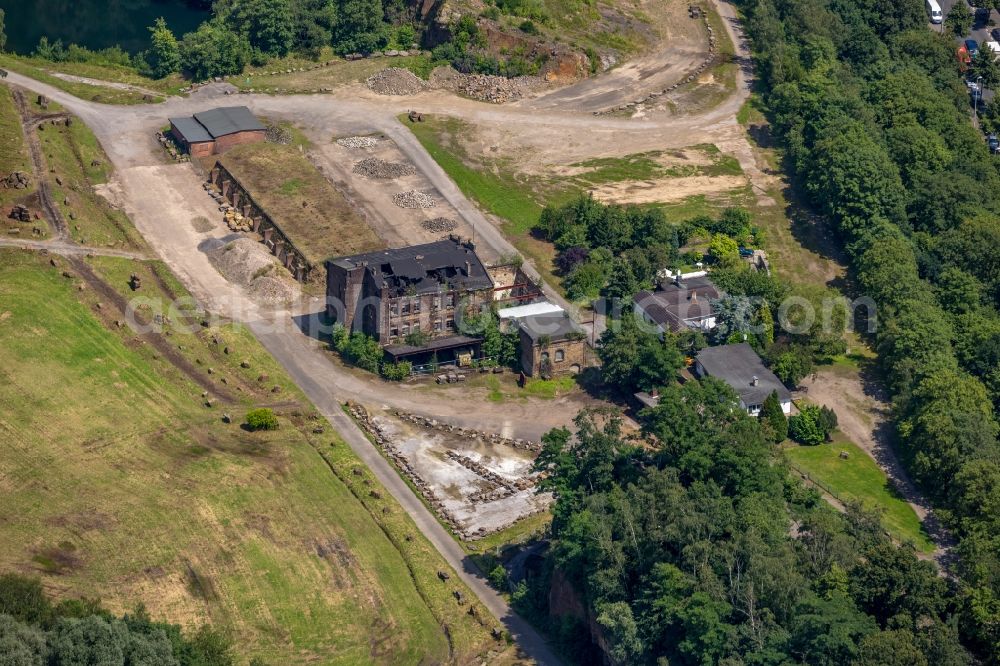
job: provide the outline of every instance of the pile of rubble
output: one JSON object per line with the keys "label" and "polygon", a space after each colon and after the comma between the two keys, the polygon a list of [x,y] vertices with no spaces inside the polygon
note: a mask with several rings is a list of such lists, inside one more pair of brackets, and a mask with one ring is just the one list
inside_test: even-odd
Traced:
{"label": "pile of rubble", "polygon": [[431,208],[437,205],[436,200],[429,195],[415,190],[410,190],[395,194],[392,198],[393,203],[401,208],[414,209],[418,209]]}
{"label": "pile of rubble", "polygon": [[425,230],[438,233],[449,232],[455,230],[458,226],[458,222],[452,219],[444,217],[436,217],[431,219],[422,221],[421,225]]}
{"label": "pile of rubble", "polygon": [[495,433],[490,433],[441,423],[434,419],[396,410],[395,415],[402,420],[419,426],[468,438],[477,438],[489,444],[504,445],[514,448],[536,452],[540,452],[542,447],[540,443],[522,439],[515,439],[507,438]]}
{"label": "pile of rubble", "polygon": [[8,217],[19,222],[31,222],[31,215],[29,210],[25,205],[18,204],[14,205]]}
{"label": "pile of rubble", "polygon": [[245,287],[256,302],[268,305],[284,305],[296,297],[297,289],[289,277],[281,279],[286,273],[275,257],[261,244],[249,238],[239,238],[205,253],[211,262],[227,280]]}
{"label": "pile of rubble", "polygon": [[0,187],[7,189],[27,189],[30,185],[30,180],[28,174],[20,171],[14,171],[7,176],[6,178],[0,179]]}
{"label": "pile of rubble", "polygon": [[156,137],[159,144],[164,148],[171,158],[178,162],[185,162],[190,161],[190,157],[180,149],[170,136],[161,131],[157,131]]}
{"label": "pile of rubble", "polygon": [[361,148],[371,148],[376,146],[379,141],[379,137],[369,136],[354,136],[350,137],[337,138],[336,143],[343,147],[356,149]]}
{"label": "pile of rubble", "polygon": [[356,163],[353,169],[353,173],[361,175],[368,178],[377,179],[393,179],[413,175],[416,171],[415,167],[409,164],[392,162],[376,158],[366,158]]}
{"label": "pile of rubble", "polygon": [[412,95],[423,91],[426,87],[426,83],[410,71],[402,68],[390,67],[369,77],[366,81],[367,87],[378,94],[387,95]]}
{"label": "pile of rubble", "polygon": [[230,230],[240,232],[248,232],[253,231],[253,220],[244,216],[230,206],[226,206],[224,213],[224,222]]}
{"label": "pile of rubble", "polygon": [[265,140],[270,143],[274,143],[284,145],[289,145],[292,140],[292,136],[289,130],[275,125],[268,125],[265,131]]}
{"label": "pile of rubble", "polygon": [[526,490],[534,486],[534,482],[528,478],[524,478],[513,481],[507,479],[495,473],[477,461],[451,450],[447,450],[446,456],[453,461],[457,462],[494,486],[505,488],[508,492],[504,497],[519,491]]}
{"label": "pile of rubble", "polygon": [[475,74],[463,77],[458,83],[457,92],[478,100],[496,104],[501,104],[522,98],[523,93],[518,79],[509,79],[505,77],[490,75]]}

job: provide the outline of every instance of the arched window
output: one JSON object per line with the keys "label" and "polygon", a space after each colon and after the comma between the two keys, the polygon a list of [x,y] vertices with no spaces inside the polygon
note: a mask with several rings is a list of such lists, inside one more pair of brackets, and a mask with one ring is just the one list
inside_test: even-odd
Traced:
{"label": "arched window", "polygon": [[544,350],[541,354],[541,360],[545,361],[549,359],[549,353],[545,351]]}
{"label": "arched window", "polygon": [[555,360],[556,362],[560,362],[564,361],[565,357],[565,355],[564,350],[560,349],[555,351]]}

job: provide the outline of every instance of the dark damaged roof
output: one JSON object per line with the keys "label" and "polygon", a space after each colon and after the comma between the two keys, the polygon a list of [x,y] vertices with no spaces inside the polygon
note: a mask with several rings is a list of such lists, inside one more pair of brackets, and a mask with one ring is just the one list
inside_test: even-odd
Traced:
{"label": "dark damaged roof", "polygon": [[473,291],[493,288],[493,283],[471,243],[463,243],[455,237],[426,244],[371,252],[331,259],[327,263],[328,268],[334,266],[348,271],[364,265],[380,287],[399,295],[409,292],[416,294],[439,291],[441,286],[460,290]]}
{"label": "dark damaged roof", "polygon": [[200,123],[212,137],[216,138],[244,131],[265,131],[265,127],[252,113],[246,106],[238,106],[234,107],[221,107],[194,114],[194,119]]}
{"label": "dark damaged roof", "polygon": [[[708,375],[724,381],[734,389],[746,406],[762,404],[771,393],[775,391],[782,402],[791,400],[791,394],[776,376],[766,368],[757,353],[746,343],[704,348],[697,354],[697,361]],[[752,384],[755,376],[757,380],[756,385]]]}
{"label": "dark damaged roof", "polygon": [[639,291],[634,298],[634,303],[640,308],[656,323],[677,333],[686,328],[685,320],[697,320],[712,316],[714,312],[711,301],[720,298],[721,293],[708,277],[698,277],[685,280],[680,283],[672,282],[662,284],[656,291]]}

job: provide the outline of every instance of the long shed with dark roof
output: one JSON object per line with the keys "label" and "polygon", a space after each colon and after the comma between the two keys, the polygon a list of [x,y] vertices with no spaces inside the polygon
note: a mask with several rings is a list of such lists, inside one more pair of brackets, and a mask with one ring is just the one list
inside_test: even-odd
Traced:
{"label": "long shed with dark roof", "polygon": [[188,153],[194,157],[204,157],[222,153],[235,145],[264,141],[267,129],[246,106],[237,107],[221,107],[197,113],[192,116],[170,118],[171,132],[174,137]]}

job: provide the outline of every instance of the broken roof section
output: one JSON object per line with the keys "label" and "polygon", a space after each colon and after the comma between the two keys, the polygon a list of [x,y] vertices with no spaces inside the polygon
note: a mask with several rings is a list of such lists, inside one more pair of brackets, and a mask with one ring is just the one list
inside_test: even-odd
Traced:
{"label": "broken roof section", "polygon": [[203,126],[208,133],[214,138],[245,131],[262,131],[266,130],[265,126],[260,122],[246,106],[237,106],[235,107],[221,107],[194,114],[194,119]]}
{"label": "broken roof section", "polygon": [[428,293],[438,291],[443,288],[471,291],[493,288],[493,283],[477,254],[472,243],[462,242],[454,235],[447,239],[426,244],[366,253],[332,259],[327,263],[346,270],[352,270],[360,266],[366,267],[381,288],[393,291],[396,295]]}

